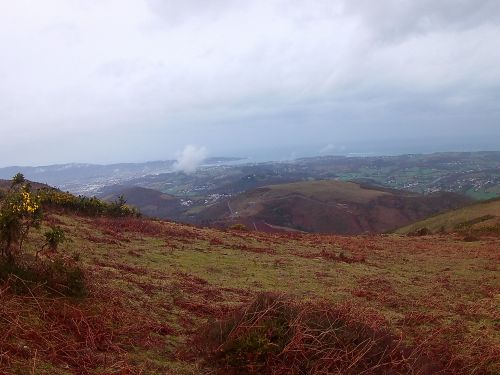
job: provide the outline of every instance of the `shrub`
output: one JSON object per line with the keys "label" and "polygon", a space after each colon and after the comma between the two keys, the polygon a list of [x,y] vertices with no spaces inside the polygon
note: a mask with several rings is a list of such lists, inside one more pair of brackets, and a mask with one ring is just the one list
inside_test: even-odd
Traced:
{"label": "shrub", "polygon": [[44,206],[58,208],[67,209],[77,213],[92,216],[118,216],[123,217],[128,216],[139,217],[140,215],[138,210],[127,205],[125,200],[123,197],[119,197],[117,201],[110,203],[102,201],[95,197],[77,196],[67,192],[62,192],[55,189],[41,189],[39,192],[41,202]]}
{"label": "shrub", "polygon": [[481,240],[476,236],[472,234],[467,234],[463,239],[464,242],[473,242]]}
{"label": "shrub", "polygon": [[432,231],[426,227],[424,227],[419,229],[408,233],[408,236],[424,236],[431,235],[432,233]]}
{"label": "shrub", "polygon": [[24,176],[18,173],[12,180],[11,187],[0,203],[0,239],[1,255],[11,261],[13,261],[16,252],[21,253],[23,244],[31,228],[39,228],[42,220],[42,214],[40,198],[37,194],[32,193],[30,185],[24,183]]}
{"label": "shrub", "polygon": [[[13,177],[11,187],[5,194],[0,202],[0,246],[1,250],[0,265],[0,280],[9,282],[11,289],[18,292],[29,290],[32,284],[42,284],[50,291],[65,295],[79,297],[85,295],[85,279],[83,271],[75,262],[61,257],[53,258],[43,261],[34,256],[22,252],[23,243],[27,237],[31,228],[39,228],[42,221],[42,197],[38,194],[33,193],[29,184],[25,180],[23,175],[19,173]],[[51,251],[55,252],[57,248],[65,239],[64,233],[60,227],[54,227],[45,234],[46,243],[43,247],[47,246]]]}
{"label": "shrub", "polygon": [[65,235],[63,231],[60,227],[52,227],[50,231],[46,231],[44,234],[46,241],[45,245],[53,252],[57,251],[58,246],[65,241]]}
{"label": "shrub", "polygon": [[21,173],[17,173],[12,179],[12,184],[15,185],[21,185],[25,183],[26,181],[24,175]]}
{"label": "shrub", "polygon": [[234,230],[243,231],[247,231],[248,229],[246,225],[241,223],[236,223],[231,226],[230,229]]}
{"label": "shrub", "polygon": [[29,293],[31,289],[37,286],[43,286],[48,292],[66,296],[77,297],[83,297],[87,294],[86,281],[84,272],[80,265],[75,262],[59,257],[48,260],[44,260],[36,259],[31,256],[26,255],[14,262],[4,260],[0,260],[0,280],[7,282],[11,290],[17,293]]}

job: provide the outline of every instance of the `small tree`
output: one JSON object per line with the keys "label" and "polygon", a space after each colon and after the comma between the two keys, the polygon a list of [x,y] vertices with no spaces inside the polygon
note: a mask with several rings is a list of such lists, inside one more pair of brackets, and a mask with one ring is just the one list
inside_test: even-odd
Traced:
{"label": "small tree", "polygon": [[31,228],[39,228],[42,220],[42,213],[39,196],[31,192],[30,185],[25,183],[24,176],[19,173],[13,177],[11,187],[0,203],[0,242],[1,254],[10,261],[14,261],[14,255],[16,251],[21,252],[23,244]]}
{"label": "small tree", "polygon": [[44,234],[46,241],[44,246],[47,246],[50,251],[55,252],[57,251],[58,246],[64,242],[66,238],[65,237],[64,231],[59,227],[52,227],[50,231],[45,232]]}
{"label": "small tree", "polygon": [[25,182],[26,181],[24,176],[22,173],[18,173],[12,178],[12,182],[11,189],[15,188],[17,186],[22,186]]}
{"label": "small tree", "polygon": [[109,213],[114,216],[131,216],[129,215],[138,216],[137,211],[133,208],[129,207],[126,203],[128,203],[123,195],[119,195],[115,201],[110,204],[108,211]]}

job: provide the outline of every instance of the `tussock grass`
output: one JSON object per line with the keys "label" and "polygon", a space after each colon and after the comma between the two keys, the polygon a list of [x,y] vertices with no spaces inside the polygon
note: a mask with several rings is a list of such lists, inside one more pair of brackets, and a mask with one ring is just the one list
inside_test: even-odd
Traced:
{"label": "tussock grass", "polygon": [[439,372],[444,373],[444,367],[428,358],[423,352],[423,347],[408,348],[404,346],[401,338],[376,325],[382,319],[364,311],[360,314],[359,308],[347,304],[335,306],[323,301],[300,302],[285,296],[271,293],[258,294],[253,302],[237,310],[227,317],[203,328],[191,344],[198,350],[197,355],[204,355],[208,364],[218,373],[223,374],[383,374],[391,373],[432,374]]}

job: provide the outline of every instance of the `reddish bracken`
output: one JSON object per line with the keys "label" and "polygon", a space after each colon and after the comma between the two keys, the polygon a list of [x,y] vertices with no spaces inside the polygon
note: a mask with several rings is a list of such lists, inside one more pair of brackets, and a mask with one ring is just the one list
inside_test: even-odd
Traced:
{"label": "reddish bracken", "polygon": [[217,374],[367,374],[416,374],[427,375],[439,373],[444,374],[454,373],[451,369],[447,369],[438,361],[429,357],[422,347],[410,347],[404,344],[402,338],[390,333],[381,325],[384,319],[366,311],[361,311],[352,305],[340,305],[334,306],[322,301],[303,303],[278,294],[266,293],[258,296],[252,303],[232,312],[223,319],[208,325],[198,332],[189,344],[191,349],[181,353],[189,358],[190,355],[203,355]]}

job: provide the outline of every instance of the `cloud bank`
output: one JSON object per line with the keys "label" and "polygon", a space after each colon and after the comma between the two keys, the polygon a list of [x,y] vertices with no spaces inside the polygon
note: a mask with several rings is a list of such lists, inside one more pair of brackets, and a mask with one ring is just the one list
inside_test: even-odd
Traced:
{"label": "cloud bank", "polygon": [[267,147],[335,142],[346,144],[355,139],[378,140],[455,136],[489,138],[500,135],[500,9],[498,0],[377,0],[256,0],[244,2],[187,0],[182,2],[170,0],[46,0],[42,2],[0,1],[0,154],[2,163],[35,163],[65,161],[110,161],[167,158],[186,143],[205,144],[221,154],[258,146]]}

